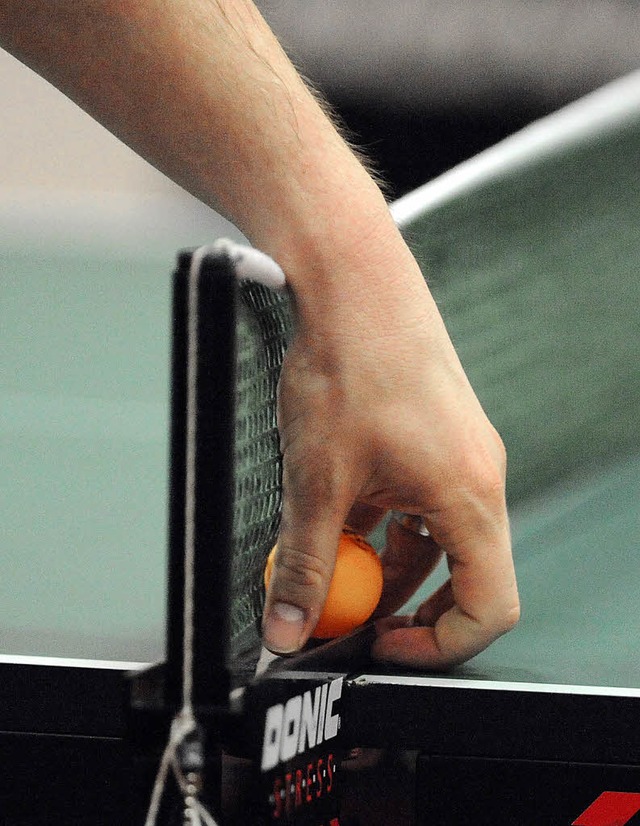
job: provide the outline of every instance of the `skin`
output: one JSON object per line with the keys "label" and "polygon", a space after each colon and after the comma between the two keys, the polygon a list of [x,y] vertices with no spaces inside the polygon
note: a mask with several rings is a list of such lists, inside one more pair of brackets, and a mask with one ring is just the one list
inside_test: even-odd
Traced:
{"label": "skin", "polygon": [[472,657],[517,622],[519,609],[505,500],[506,459],[503,444],[484,413],[464,373],[421,272],[395,226],[378,185],[340,135],[292,65],[253,4],[245,0],[61,0],[0,0],[0,44],[49,80],[137,152],[198,197],[230,218],[254,243],[282,265],[295,300],[296,334],[286,357],[279,390],[279,423],[284,461],[284,501],[279,549],[265,611],[264,636],[266,646],[282,654],[302,647],[320,612],[328,587],[341,528],[345,522],[365,530],[391,508],[423,515],[434,539],[417,538],[401,526],[392,527],[384,559],[386,583],[382,606],[386,614],[397,609],[428,573],[440,552],[446,553],[452,580],[420,608],[410,627],[406,620],[381,620],[373,654],[379,658],[422,668],[444,668]]}

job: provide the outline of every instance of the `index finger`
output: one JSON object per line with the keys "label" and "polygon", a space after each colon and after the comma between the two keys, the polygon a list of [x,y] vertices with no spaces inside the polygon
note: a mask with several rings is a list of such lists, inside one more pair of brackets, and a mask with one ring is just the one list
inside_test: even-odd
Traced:
{"label": "index finger", "polygon": [[451,543],[444,548],[451,575],[450,581],[427,599],[416,612],[414,626],[385,629],[384,622],[379,625],[379,635],[371,651],[375,658],[417,668],[440,670],[470,659],[515,625],[519,617],[520,608],[508,526],[505,522],[461,545]]}
{"label": "index finger", "polygon": [[385,617],[395,613],[410,599],[436,567],[442,555],[442,550],[428,533],[419,529],[423,520],[394,511],[386,529],[386,543],[381,555],[384,575],[384,583],[383,592],[375,614],[376,617]]}

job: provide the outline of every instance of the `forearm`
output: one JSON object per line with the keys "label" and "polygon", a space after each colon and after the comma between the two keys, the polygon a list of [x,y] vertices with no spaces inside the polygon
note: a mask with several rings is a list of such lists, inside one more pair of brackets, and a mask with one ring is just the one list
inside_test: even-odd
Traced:
{"label": "forearm", "polygon": [[[304,295],[314,267],[317,277],[327,282],[333,267],[322,259],[330,248],[334,256],[365,241],[375,227],[384,235],[394,234],[386,205],[378,188],[331,124],[253,5],[245,0],[88,0],[82,3],[71,0],[0,0],[0,36],[6,48],[57,86],[136,151],[199,198],[228,215],[254,243],[275,257],[283,266],[296,293]],[[322,283],[327,299],[331,301],[332,284]]]}

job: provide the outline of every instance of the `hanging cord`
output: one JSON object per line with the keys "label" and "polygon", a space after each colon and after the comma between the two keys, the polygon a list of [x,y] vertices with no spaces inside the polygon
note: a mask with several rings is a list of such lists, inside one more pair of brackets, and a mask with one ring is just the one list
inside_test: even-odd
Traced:
{"label": "hanging cord", "polygon": [[193,712],[193,664],[195,549],[195,503],[196,481],[195,474],[197,435],[197,389],[199,302],[199,283],[202,261],[211,248],[206,246],[197,250],[192,257],[188,278],[187,301],[187,334],[185,498],[183,629],[182,707],[172,722],[169,739],[162,756],[152,793],[144,826],[155,826],[169,771],[171,769],[183,797],[185,826],[218,826],[199,799],[204,767],[204,754],[201,733]]}
{"label": "hanging cord", "polygon": [[180,712],[174,719],[171,726],[169,740],[163,753],[153,789],[150,803],[144,826],[155,826],[157,819],[168,775],[171,770],[183,798],[184,806],[184,826],[218,826],[216,821],[199,799],[201,789],[204,764],[204,756],[201,733],[193,717]]}

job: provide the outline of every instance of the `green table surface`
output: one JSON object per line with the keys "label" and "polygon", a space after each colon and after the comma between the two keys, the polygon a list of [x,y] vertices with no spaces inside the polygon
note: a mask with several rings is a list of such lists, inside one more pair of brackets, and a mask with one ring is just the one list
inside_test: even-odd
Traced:
{"label": "green table surface", "polygon": [[[0,653],[147,661],[157,659],[163,652],[165,584],[169,284],[167,262],[120,261],[116,258],[85,264],[68,256],[57,260],[15,254],[11,260],[11,278],[3,280],[4,321],[0,440],[2,476],[3,573],[0,583]],[[640,686],[638,552],[640,484],[640,457],[631,457],[569,479],[514,507],[512,517],[516,557],[524,610],[520,626],[467,666],[465,673],[520,680]]]}

